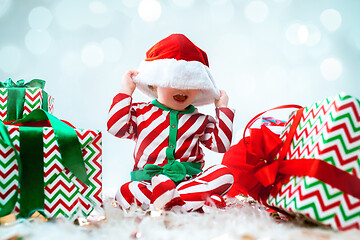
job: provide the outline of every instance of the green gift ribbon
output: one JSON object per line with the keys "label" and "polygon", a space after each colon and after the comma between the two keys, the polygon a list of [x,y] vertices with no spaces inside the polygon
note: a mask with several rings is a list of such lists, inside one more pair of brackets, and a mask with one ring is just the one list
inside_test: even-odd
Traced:
{"label": "green gift ribbon", "polygon": [[131,171],[131,180],[136,181],[151,180],[152,177],[161,174],[166,175],[176,183],[182,181],[185,177],[187,175],[193,176],[202,172],[201,167],[201,163],[189,162],[170,161],[162,167],[154,164],[149,164],[145,165],[143,170]]}
{"label": "green gift ribbon", "polygon": [[[23,118],[23,113],[25,98],[25,94],[26,88],[32,88],[36,87],[44,89],[45,85],[45,81],[40,79],[34,79],[26,83],[22,79],[15,82],[10,78],[4,82],[0,82],[0,87],[4,88],[8,88],[8,100],[11,99],[7,104],[7,121],[11,121]],[[42,109],[48,110],[48,95],[44,90],[43,93]]]}
{"label": "green gift ribbon", "polygon": [[42,212],[44,205],[44,200],[45,196],[44,191],[44,174],[43,151],[43,129],[40,127],[19,127],[20,137],[20,159],[22,166],[22,170],[20,173],[19,186],[20,184],[20,212],[18,217],[23,218],[29,217],[36,211]]}
{"label": "green gift ribbon", "polygon": [[[19,156],[10,139],[6,126],[1,121],[0,126],[0,136],[4,142],[10,146],[15,150],[16,158],[19,168],[20,200],[20,212],[19,217],[30,217],[36,211],[42,212],[44,204],[44,181],[43,158],[43,129],[39,127],[19,127],[20,135],[20,154]],[[62,160],[62,164],[69,170],[81,181],[87,185],[89,182],[82,154],[80,142],[78,140],[75,130],[71,127],[45,111],[41,109],[36,109],[22,119],[13,123],[23,123],[49,120],[54,132],[56,139],[58,143]],[[10,213],[15,206],[17,199],[17,193],[16,196],[11,199],[0,212],[0,216],[4,216]]]}
{"label": "green gift ribbon", "polygon": [[4,82],[0,82],[0,87],[6,88],[10,88],[14,87],[15,88],[24,88],[37,87],[43,89],[44,89],[46,81],[39,79],[34,79],[26,83],[25,84],[25,80],[22,79],[17,81],[16,83],[10,78],[3,83]]}
{"label": "green gift ribbon", "polygon": [[22,119],[14,122],[15,123],[19,123],[36,122],[40,121],[49,120],[55,134],[59,147],[62,159],[62,164],[67,168],[81,181],[86,184],[89,184],[88,176],[87,175],[82,153],[81,149],[81,145],[79,141],[75,130],[71,127],[49,113],[41,109],[35,109],[28,115]]}

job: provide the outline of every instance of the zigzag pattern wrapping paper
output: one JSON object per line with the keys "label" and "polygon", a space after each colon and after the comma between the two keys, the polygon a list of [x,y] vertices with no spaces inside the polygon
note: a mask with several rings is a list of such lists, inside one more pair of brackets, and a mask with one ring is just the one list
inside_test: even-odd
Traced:
{"label": "zigzag pattern wrapping paper", "polygon": [[[43,96],[43,92],[44,90],[40,88],[26,88],[23,115],[24,116],[28,115],[29,113],[35,109],[42,108]],[[3,121],[7,121],[7,113],[8,99],[8,89],[6,88],[0,88],[0,120]],[[53,113],[54,107],[53,105],[54,99],[52,96],[48,95],[48,99],[45,100],[48,101],[48,109],[43,109],[51,113]]]}
{"label": "zigzag pattern wrapping paper", "polygon": [[[335,166],[340,169],[360,178],[360,101],[353,97],[343,94],[323,100],[305,108],[303,115],[297,129],[286,157],[287,160],[298,158],[314,158],[321,159]],[[270,196],[266,202],[270,205],[282,209],[290,213],[296,213],[306,217],[312,220],[332,227],[339,230],[360,229],[360,200],[312,177],[303,177],[293,176],[288,183],[283,185],[280,191],[275,197]],[[282,135],[284,141],[290,128],[295,113],[288,122]],[[352,186],[355,188],[360,188],[360,186]]]}
{"label": "zigzag pattern wrapping paper", "polygon": [[[46,217],[56,217],[61,216],[73,220],[80,216],[88,216],[94,208],[98,208],[102,207],[102,168],[101,164],[102,158],[102,135],[100,131],[75,129],[82,148],[82,151],[86,169],[90,184],[86,185],[79,180],[67,169],[62,164],[58,145],[52,128],[45,127],[43,130],[44,171],[44,190],[45,194],[44,207],[44,212]],[[16,193],[19,184],[16,178],[18,174],[18,166],[14,157],[14,152],[12,148],[7,146],[0,140],[0,207],[3,207],[6,202]],[[16,126],[7,126],[12,141],[16,149],[20,150],[19,133],[19,128]],[[19,213],[20,207],[18,201],[14,210],[15,214]]]}

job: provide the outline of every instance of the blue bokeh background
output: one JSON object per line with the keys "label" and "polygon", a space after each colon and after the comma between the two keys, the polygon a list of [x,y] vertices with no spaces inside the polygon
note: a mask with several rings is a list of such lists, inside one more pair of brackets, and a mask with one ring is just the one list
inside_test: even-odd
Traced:
{"label": "blue bokeh background", "polygon": [[[356,0],[237,0],[81,0],[32,0],[0,0],[0,80],[4,81],[9,77],[14,80],[39,78],[47,81],[46,89],[55,99],[55,115],[72,123],[79,128],[99,129],[103,131],[103,175],[104,191],[106,195],[112,194],[119,185],[128,180],[132,165],[133,142],[117,139],[106,133],[106,117],[113,96],[120,87],[121,76],[128,69],[136,69],[150,47],[161,39],[173,33],[183,33],[208,54],[212,73],[219,88],[226,90],[230,98],[230,106],[236,109],[236,115],[234,129],[235,141],[239,139],[242,130],[251,117],[267,108],[290,103],[306,105],[341,92],[345,92],[356,97],[360,97],[360,14],[360,1]],[[222,155],[206,151],[207,165],[221,162]],[[135,101],[149,101],[145,96],[135,91]],[[205,106],[199,110],[213,115],[213,106]],[[281,118],[286,118],[288,111],[272,113]]]}

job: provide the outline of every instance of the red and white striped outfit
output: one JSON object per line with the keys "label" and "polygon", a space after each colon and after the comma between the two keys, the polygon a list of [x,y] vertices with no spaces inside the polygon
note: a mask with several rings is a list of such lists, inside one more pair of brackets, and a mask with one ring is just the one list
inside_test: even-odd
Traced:
{"label": "red and white striped outfit", "polygon": [[[112,134],[118,137],[131,139],[136,142],[134,153],[135,164],[133,171],[142,170],[146,164],[152,164],[163,166],[168,162],[167,148],[174,147],[173,153],[176,161],[183,162],[195,162],[204,165],[203,152],[199,143],[212,150],[221,153],[226,152],[230,147],[232,136],[232,127],[234,115],[234,111],[226,107],[216,108],[216,118],[199,113],[195,108],[193,112],[186,113],[178,112],[177,126],[170,125],[171,119],[170,115],[173,110],[162,108],[152,102],[148,103],[132,103],[132,97],[126,94],[120,93],[114,97],[109,113],[108,124],[108,131]],[[182,199],[190,206],[192,202],[203,203],[210,194],[224,195],[233,183],[233,178],[229,170],[225,166],[217,165],[199,174],[193,179],[182,181],[176,188]],[[126,208],[135,202],[141,205],[150,201],[153,190],[153,186],[148,182],[142,181],[133,181],[123,185],[117,195],[121,207]],[[170,145],[169,132],[176,128],[176,144]]]}

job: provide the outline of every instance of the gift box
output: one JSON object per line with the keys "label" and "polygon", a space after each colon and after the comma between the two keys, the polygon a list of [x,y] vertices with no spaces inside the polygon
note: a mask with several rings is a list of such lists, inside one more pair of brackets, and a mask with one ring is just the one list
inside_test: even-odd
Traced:
{"label": "gift box", "polygon": [[[290,160],[295,159],[319,159],[333,166],[342,171],[342,173],[327,171],[327,166],[322,167],[316,163],[310,165],[312,171],[320,172],[312,174],[314,176],[323,174],[323,182],[316,177],[304,176],[292,176],[287,183],[283,185],[275,196],[270,195],[266,202],[271,206],[279,208],[291,213],[296,213],[315,221],[332,227],[339,230],[356,229],[360,229],[360,198],[356,191],[346,191],[347,187],[360,190],[359,180],[360,176],[360,103],[358,99],[344,94],[340,94],[334,97],[331,97],[315,103],[309,106],[304,109],[300,120],[293,135],[291,143],[286,153],[286,159]],[[285,141],[289,133],[296,115],[295,113],[288,122],[282,135],[282,139]],[[353,181],[347,182],[341,176],[346,173],[353,177]],[[340,183],[338,186],[330,183],[334,180]],[[344,178],[349,177],[345,174]]]}
{"label": "gift box", "polygon": [[[27,123],[17,121],[12,125],[0,125],[0,217],[14,212],[18,217],[28,217],[37,210],[47,218],[64,217],[72,220],[80,216],[87,216],[96,208],[102,208],[102,183],[101,174],[102,170],[101,161],[102,152],[101,148],[102,140],[101,132],[96,130],[85,130],[75,129],[60,121],[42,110],[36,109],[24,119]],[[36,125],[47,125],[43,118],[39,120],[39,116],[46,115],[50,117],[51,126],[40,127]]]}
{"label": "gift box", "polygon": [[279,138],[264,126],[260,129],[252,131],[249,136],[224,155],[224,163],[233,168],[238,169],[236,186],[237,192],[254,197],[258,201],[279,211],[304,218],[311,221],[328,226],[338,230],[360,229],[360,107],[359,99],[344,94],[340,94],[295,111],[287,122],[284,131]]}
{"label": "gift box", "polygon": [[47,91],[44,91],[45,81],[38,79],[34,79],[26,83],[22,80],[18,80],[16,83],[9,79],[4,82],[5,83],[0,82],[0,121],[11,121],[15,120],[20,119],[25,116],[35,109],[42,109],[49,112],[49,113],[53,113],[53,104],[54,100],[52,96],[48,95]]}

